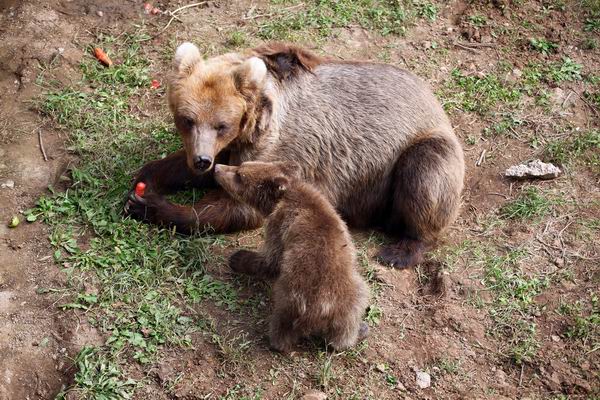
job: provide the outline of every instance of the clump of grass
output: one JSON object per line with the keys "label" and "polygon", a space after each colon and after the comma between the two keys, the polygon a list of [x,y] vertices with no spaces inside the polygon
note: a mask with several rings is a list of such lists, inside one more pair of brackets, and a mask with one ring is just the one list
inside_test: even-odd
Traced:
{"label": "clump of grass", "polygon": [[534,300],[549,284],[548,278],[524,273],[519,266],[520,261],[526,257],[527,252],[522,249],[515,249],[499,254],[490,249],[484,249],[478,252],[478,257],[483,265],[484,275],[483,283],[493,294],[493,300],[488,309],[490,315],[494,322],[492,334],[502,336],[506,346],[507,355],[518,364],[531,361],[537,350],[536,327],[533,317],[538,307]]}
{"label": "clump of grass", "polygon": [[246,34],[242,31],[237,30],[230,33],[226,41],[226,45],[229,47],[234,48],[238,48],[247,45],[248,41]]}
{"label": "clump of grass", "polygon": [[482,27],[486,25],[487,23],[487,18],[483,15],[475,14],[477,15],[472,15],[468,17],[468,22],[472,25],[476,27]]}
{"label": "clump of grass", "polygon": [[421,3],[417,3],[415,4],[417,11],[418,17],[425,18],[431,21],[435,21],[439,12],[438,7],[436,4],[428,2]]}
{"label": "clump of grass", "polygon": [[269,40],[274,39],[292,39],[296,36],[304,36],[309,34],[322,38],[329,36],[333,29],[346,27],[352,24],[358,24],[367,29],[378,31],[381,35],[398,34],[403,34],[413,15],[412,3],[406,0],[312,0],[305,3],[299,3],[297,9],[292,12],[286,10],[279,16],[260,26],[258,34],[261,38]]}
{"label": "clump of grass", "polygon": [[500,105],[513,105],[517,103],[521,97],[520,91],[512,85],[501,81],[496,74],[488,74],[480,76],[466,75],[458,69],[454,69],[451,74],[451,78],[444,88],[443,94],[447,99],[444,104],[447,109],[459,109],[465,111],[471,111],[479,114],[484,115],[494,108]]}
{"label": "clump of grass", "polygon": [[544,152],[545,157],[550,161],[565,165],[581,162],[591,167],[594,172],[600,173],[600,156],[598,151],[600,148],[600,130],[592,130],[583,132],[577,132],[570,138],[559,140],[549,142],[546,146]]}
{"label": "clump of grass", "polygon": [[102,399],[127,399],[131,398],[136,385],[134,381],[130,379],[123,379],[118,365],[97,349],[90,347],[85,347],[80,352],[75,361],[79,370],[74,377],[74,387],[57,395],[56,399],[77,398]]}
{"label": "clump of grass", "polygon": [[555,52],[558,48],[558,45],[543,38],[530,38],[530,46],[535,50],[545,55],[548,55]]}
{"label": "clump of grass", "polygon": [[500,217],[507,219],[522,220],[543,217],[551,210],[553,205],[557,203],[556,201],[549,198],[535,186],[529,186],[521,192],[521,194],[515,199],[506,204],[500,209]]}

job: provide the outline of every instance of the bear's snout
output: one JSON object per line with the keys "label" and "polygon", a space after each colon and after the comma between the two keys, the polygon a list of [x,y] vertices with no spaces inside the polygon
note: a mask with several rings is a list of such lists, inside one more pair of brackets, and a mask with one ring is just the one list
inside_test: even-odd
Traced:
{"label": "bear's snout", "polygon": [[195,156],[193,162],[194,160],[194,166],[197,170],[202,171],[202,172],[207,170],[211,167],[213,160],[212,158],[208,156],[203,155],[201,156]]}

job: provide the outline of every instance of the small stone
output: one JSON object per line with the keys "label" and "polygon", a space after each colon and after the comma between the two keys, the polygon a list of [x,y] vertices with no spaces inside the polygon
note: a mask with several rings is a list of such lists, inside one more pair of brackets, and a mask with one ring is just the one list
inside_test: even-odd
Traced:
{"label": "small stone", "polygon": [[13,189],[15,185],[15,182],[12,180],[7,180],[0,185],[3,188]]}
{"label": "small stone", "polygon": [[536,159],[526,163],[512,166],[505,171],[505,176],[507,177],[523,179],[531,178],[548,179],[556,178],[560,175],[561,171],[558,167],[550,163],[545,163],[538,159]]}
{"label": "small stone", "polygon": [[96,12],[97,16],[99,17],[103,17],[104,15],[103,11],[100,11],[100,10]]}
{"label": "small stone", "polygon": [[556,342],[560,342],[561,339],[560,338],[558,335],[551,335],[551,337],[552,341]]}
{"label": "small stone", "polygon": [[398,382],[396,386],[396,389],[402,391],[407,391],[406,387],[400,382]]}
{"label": "small stone", "polygon": [[377,364],[375,367],[377,371],[382,372],[382,373],[386,371],[386,367],[385,364]]}
{"label": "small stone", "polygon": [[417,371],[416,374],[416,382],[417,386],[421,389],[423,389],[427,388],[431,386],[431,376],[427,372],[421,371]]}
{"label": "small stone", "polygon": [[307,392],[301,397],[301,400],[326,400],[328,396],[324,393],[320,391],[316,390],[311,390]]}

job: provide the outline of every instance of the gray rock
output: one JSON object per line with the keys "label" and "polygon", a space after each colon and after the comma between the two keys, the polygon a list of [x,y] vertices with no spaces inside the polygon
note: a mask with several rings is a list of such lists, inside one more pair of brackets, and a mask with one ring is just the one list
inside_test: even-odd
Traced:
{"label": "gray rock", "polygon": [[431,386],[431,377],[429,373],[422,371],[416,371],[416,382],[417,386],[421,389],[423,389],[427,388]]}
{"label": "gray rock", "polygon": [[15,182],[12,180],[7,180],[0,185],[2,188],[6,188],[13,189],[15,185]]}
{"label": "gray rock", "polygon": [[505,175],[506,177],[522,179],[534,178],[543,179],[552,179],[556,178],[561,174],[561,170],[553,164],[545,163],[538,159],[536,159],[526,163],[512,166],[505,171]]}

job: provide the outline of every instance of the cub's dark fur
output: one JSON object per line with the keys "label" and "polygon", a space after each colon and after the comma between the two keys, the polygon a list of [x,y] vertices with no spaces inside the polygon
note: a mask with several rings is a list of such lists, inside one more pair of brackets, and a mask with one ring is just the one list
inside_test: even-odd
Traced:
{"label": "cub's dark fur", "polygon": [[273,313],[270,323],[270,340],[272,348],[284,352],[289,351],[299,338],[315,334],[322,335],[336,350],[342,350],[353,346],[367,334],[368,328],[361,320],[368,301],[368,287],[358,272],[355,247],[345,224],[325,198],[311,185],[295,179],[289,168],[280,163],[245,162],[239,167],[219,165],[215,166],[215,177],[220,186],[236,199],[254,208],[267,218],[264,249],[259,253],[241,249],[230,257],[230,266],[234,271],[274,279],[273,290]]}

